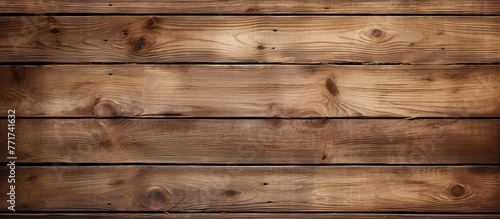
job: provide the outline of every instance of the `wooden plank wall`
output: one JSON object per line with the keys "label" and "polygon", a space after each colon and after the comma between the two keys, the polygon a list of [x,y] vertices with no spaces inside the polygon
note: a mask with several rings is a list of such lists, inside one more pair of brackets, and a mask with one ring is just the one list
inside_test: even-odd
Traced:
{"label": "wooden plank wall", "polygon": [[[0,159],[0,218],[334,218],[500,218],[500,0],[494,0],[282,0],[185,0],[108,0],[5,0],[0,2]],[[8,120],[8,109],[15,109],[15,139],[9,139]],[[9,156],[16,156],[15,183],[7,183],[12,174]],[[15,184],[15,212],[9,210],[9,193]],[[8,154],[9,140],[15,143],[15,154]]]}

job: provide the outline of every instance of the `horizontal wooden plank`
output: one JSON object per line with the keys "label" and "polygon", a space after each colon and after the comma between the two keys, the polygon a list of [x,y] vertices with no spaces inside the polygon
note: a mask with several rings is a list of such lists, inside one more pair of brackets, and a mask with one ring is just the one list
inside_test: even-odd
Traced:
{"label": "horizontal wooden plank", "polygon": [[264,117],[351,117],[355,116],[388,117],[500,117],[500,65],[482,66],[357,66],[271,65],[60,65],[58,66],[0,66],[0,114],[6,116],[7,109],[15,108],[18,116],[96,117],[135,116],[203,116],[210,117],[233,116]]}
{"label": "horizontal wooden plank", "polygon": [[365,214],[343,213],[186,213],[166,214],[162,213],[152,214],[123,214],[115,213],[116,214],[105,213],[107,214],[99,213],[62,214],[58,213],[52,214],[0,214],[0,217],[14,217],[18,219],[37,219],[41,218],[56,219],[65,219],[69,218],[76,219],[87,219],[89,218],[100,219],[174,219],[203,218],[208,219],[231,218],[268,218],[299,219],[303,218],[326,219],[343,219],[347,218],[360,219],[377,219],[381,218],[390,219],[396,219],[401,218],[408,219],[419,218],[417,219],[434,218],[444,218],[463,219],[467,218],[482,219],[498,219],[500,214]]}
{"label": "horizontal wooden plank", "polygon": [[[262,164],[336,164],[340,163],[357,164],[464,164],[483,163],[500,164],[500,120],[302,120],[181,120],[147,119],[138,120],[54,119],[18,119],[15,128],[18,162],[25,163],[73,162],[84,163],[175,163]],[[7,162],[7,150],[0,150],[0,161]],[[0,132],[1,136],[6,136],[6,128],[1,128]],[[2,138],[1,145],[7,145],[6,139]],[[2,119],[0,127],[8,127]]]}
{"label": "horizontal wooden plank", "polygon": [[[111,166],[59,166],[29,167],[17,166],[16,171],[16,211],[159,211],[188,212],[283,212],[287,211],[300,212],[338,211],[395,212],[499,212],[500,182],[500,167],[487,166],[477,167],[378,167],[374,166],[352,167],[326,166],[304,167],[297,166],[291,167],[269,166],[265,167],[245,166]],[[2,167],[0,171],[2,178],[7,178],[7,167]],[[7,202],[0,203],[1,211],[7,211]],[[0,199],[7,200],[6,193],[1,192]]]}
{"label": "horizontal wooden plank", "polygon": [[128,62],[151,63],[178,62],[264,62],[291,63],[342,63],[346,62],[373,63],[401,63],[424,64],[463,63],[500,63],[500,16],[419,16],[415,17],[403,16],[254,16],[66,16],[47,17],[45,16],[19,17],[0,17],[0,62],[55,62],[66,63],[89,62]]}
{"label": "horizontal wooden plank", "polygon": [[352,13],[375,14],[402,14],[406,13],[431,14],[435,13],[444,14],[500,14],[500,0],[477,0],[473,1],[463,0],[399,0],[395,1],[379,0],[319,0],[311,1],[289,0],[285,1],[281,0],[252,1],[244,0],[219,1],[211,0],[171,0],[167,1],[159,0],[145,0],[141,1],[129,0],[110,0],[106,1],[94,0],[38,0],[36,4],[28,0],[2,0],[0,4],[0,13],[114,13],[132,13],[136,14],[157,13],[209,13],[214,14],[233,13],[258,14],[283,13],[348,14]]}

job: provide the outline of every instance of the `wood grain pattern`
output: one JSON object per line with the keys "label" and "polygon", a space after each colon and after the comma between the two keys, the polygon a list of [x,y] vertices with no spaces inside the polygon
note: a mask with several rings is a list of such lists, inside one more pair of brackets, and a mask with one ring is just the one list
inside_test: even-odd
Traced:
{"label": "wood grain pattern", "polygon": [[0,13],[125,13],[141,14],[154,13],[180,13],[221,14],[225,13],[252,14],[287,13],[343,14],[403,14],[407,13],[430,14],[500,14],[500,2],[496,0],[476,0],[472,1],[464,0],[356,0],[319,0],[311,1],[289,0],[268,0],[264,1],[254,0],[236,0],[226,1],[204,0],[171,0],[167,1],[159,0],[144,0],[140,1],[130,0],[110,0],[106,1],[94,0],[38,0],[36,5],[29,0],[2,0],[0,4]]}
{"label": "wood grain pattern", "polygon": [[7,109],[16,109],[16,212],[9,212],[5,179],[14,173],[6,166],[7,150],[0,149],[0,201],[0,218],[96,218],[176,219],[181,218],[356,218],[360,219],[383,218],[500,218],[500,0],[106,0],[0,0],[0,145],[7,145]]}
{"label": "wood grain pattern", "polygon": [[[184,164],[188,163],[249,164],[333,164],[337,163],[354,164],[385,164],[462,164],[483,163],[500,164],[500,120],[302,120],[222,120],[218,119],[200,120],[156,119],[138,120],[134,119],[116,120],[76,119],[19,119],[17,123],[16,135],[18,163],[48,163],[53,162],[76,163],[169,163]],[[6,162],[7,150],[1,150],[0,157],[2,162]],[[0,136],[6,136],[6,130],[0,129]],[[6,127],[5,121],[0,121],[1,127]],[[5,139],[1,139],[0,144],[6,145]]]}
{"label": "wood grain pattern", "polygon": [[96,117],[137,116],[180,116],[184,117],[199,116],[213,117],[230,116],[269,117],[351,117],[355,116],[420,117],[499,117],[500,110],[499,66],[307,66],[251,65],[53,65],[49,66],[0,66],[0,73],[0,114],[5,116],[8,108],[16,108],[18,116]]}
{"label": "wood grain pattern", "polygon": [[92,62],[128,62],[149,63],[182,62],[240,62],[305,63],[399,63],[422,64],[487,63],[500,63],[500,17],[494,16],[427,16],[423,17],[393,16],[242,16],[80,16],[33,17],[19,16],[17,17],[0,17],[0,62],[50,62],[69,63]]}
{"label": "wood grain pattern", "polygon": [[254,218],[267,219],[271,218],[288,219],[300,219],[304,218],[325,219],[344,219],[348,218],[355,219],[377,219],[381,218],[388,219],[397,219],[401,218],[408,219],[424,219],[443,218],[464,219],[468,218],[483,219],[498,219],[500,214],[469,214],[465,215],[455,214],[365,214],[343,213],[185,213],[167,214],[163,213],[139,214],[134,213],[122,214],[101,214],[103,213],[67,214],[56,213],[48,214],[0,214],[0,217],[14,217],[17,219],[37,219],[41,218],[56,219],[65,219],[69,218],[76,219],[86,219],[90,218],[99,219],[179,219],[202,218],[206,219],[233,218]]}
{"label": "wood grain pattern", "polygon": [[[372,212],[376,211],[389,212],[395,211],[416,212],[497,212],[500,208],[500,180],[500,167],[485,166],[469,167],[378,167],[374,166],[352,167],[328,167],[320,166],[310,167],[290,166],[286,167],[274,166],[261,167],[249,166],[232,167],[228,166],[47,166],[43,167],[16,167],[17,211],[27,210],[34,211],[151,211],[162,212],[166,211],[181,212],[273,212],[292,211],[299,212],[339,211]],[[0,171],[1,176],[6,176],[7,170],[3,167]],[[1,211],[6,211],[5,202],[1,202]],[[5,193],[0,193],[0,200],[6,200]]]}

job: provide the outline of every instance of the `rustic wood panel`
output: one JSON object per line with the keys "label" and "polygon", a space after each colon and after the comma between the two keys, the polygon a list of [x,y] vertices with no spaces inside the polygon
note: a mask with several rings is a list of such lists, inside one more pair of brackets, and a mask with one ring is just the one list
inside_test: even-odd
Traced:
{"label": "rustic wood panel", "polygon": [[0,13],[118,13],[131,13],[136,14],[159,13],[187,13],[216,14],[229,13],[256,14],[279,13],[292,13],[349,14],[353,13],[360,14],[400,14],[407,13],[430,14],[436,13],[443,14],[500,14],[500,0],[476,0],[472,1],[466,0],[390,0],[319,0],[311,1],[289,0],[285,1],[281,0],[237,0],[227,1],[205,0],[171,0],[167,1],[161,0],[145,0],[141,1],[129,0],[110,0],[106,1],[96,0],[38,0],[36,4],[29,0],[2,0],[0,4]]}
{"label": "rustic wood panel", "polygon": [[[500,0],[317,0],[313,1],[283,0],[143,0],[87,0],[2,0],[0,6],[0,117],[0,145],[6,145],[6,109],[16,108],[16,210],[22,214],[8,214],[7,201],[0,202],[0,218],[365,218],[500,218],[500,24]],[[0,181],[7,179],[9,168],[4,166],[0,171]],[[7,150],[0,150],[0,162],[7,162]],[[0,200],[7,200],[6,193],[0,188]]]}
{"label": "rustic wood panel", "polygon": [[499,66],[341,66],[217,65],[64,65],[52,66],[0,66],[0,73],[0,114],[6,116],[7,108],[16,108],[17,116],[51,116],[64,117],[87,116],[93,117],[136,116],[215,116],[300,117],[350,117],[354,116],[429,117],[498,117],[500,113]]}
{"label": "rustic wood panel", "polygon": [[[17,123],[16,136],[18,162],[119,163],[225,163],[265,164],[269,163],[307,164],[354,163],[429,164],[500,163],[500,120],[302,120],[176,120],[155,119],[135,120],[58,119],[19,119]],[[1,150],[0,157],[3,162],[7,162],[7,150]],[[6,129],[0,129],[1,136],[6,136]],[[0,121],[1,127],[6,127],[5,121]],[[6,140],[2,138],[1,144],[6,145]]]}
{"label": "rustic wood panel", "polygon": [[[389,212],[393,211],[418,212],[497,212],[500,208],[500,180],[500,167],[378,167],[374,166],[352,167],[328,167],[320,166],[310,167],[290,166],[286,167],[274,166],[261,167],[249,166],[230,167],[220,166],[65,166],[20,167],[16,168],[16,178],[17,210],[44,211],[163,211],[196,212],[249,212],[316,211],[365,211],[369,212],[378,211]],[[6,212],[6,202],[1,202],[1,210]],[[6,176],[7,170],[3,167],[0,171],[2,176]],[[0,199],[6,200],[5,193],[0,193]]]}
{"label": "rustic wood panel", "polygon": [[[234,218],[274,218],[299,219],[303,218],[326,219],[343,219],[347,218],[358,219],[377,219],[381,218],[390,219],[397,219],[401,218],[408,219],[446,218],[461,219],[467,218],[488,219],[496,219],[500,218],[500,214],[469,214],[465,215],[455,214],[363,214],[341,213],[258,213],[185,213],[167,214],[163,213],[149,214],[104,214],[100,213],[72,214],[57,214],[15,214],[15,218],[20,219],[37,219],[41,218],[58,219],[65,219],[69,218],[76,219],[86,219],[90,218],[101,219],[171,219],[203,218],[205,219]],[[14,214],[0,214],[0,217],[13,217]]]}
{"label": "rustic wood panel", "polygon": [[500,17],[494,16],[427,16],[423,17],[393,16],[276,16],[89,16],[55,17],[37,16],[31,17],[19,16],[17,17],[0,17],[0,62],[59,62],[66,63],[89,62],[137,62],[141,63],[178,62],[265,62],[288,63],[343,63],[347,62],[372,63],[400,63],[423,64],[464,63],[500,63]]}

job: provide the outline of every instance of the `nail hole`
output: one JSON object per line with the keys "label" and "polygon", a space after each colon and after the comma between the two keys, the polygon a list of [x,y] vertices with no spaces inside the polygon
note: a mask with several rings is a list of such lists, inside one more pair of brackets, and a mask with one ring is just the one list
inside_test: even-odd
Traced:
{"label": "nail hole", "polygon": [[108,76],[112,76],[112,73],[108,73]]}
{"label": "nail hole", "polygon": [[268,183],[263,183],[263,185],[268,185]]}
{"label": "nail hole", "polygon": [[273,50],[277,49],[275,48],[277,47],[272,47]]}
{"label": "nail hole", "polygon": [[109,6],[112,6],[112,4],[109,4]]}
{"label": "nail hole", "polygon": [[273,32],[277,32],[277,29],[273,29]]}

